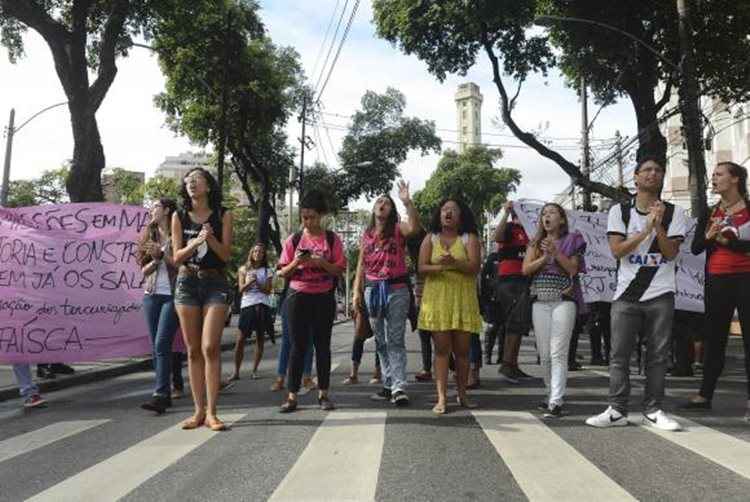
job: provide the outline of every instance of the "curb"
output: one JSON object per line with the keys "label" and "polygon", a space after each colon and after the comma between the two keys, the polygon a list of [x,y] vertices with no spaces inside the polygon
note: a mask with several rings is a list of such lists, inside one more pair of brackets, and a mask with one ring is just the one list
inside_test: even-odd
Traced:
{"label": "curb", "polygon": [[[112,367],[100,370],[94,370],[83,373],[67,376],[58,380],[47,380],[37,383],[40,393],[44,393],[61,390],[79,385],[83,385],[152,369],[152,358],[136,360]],[[9,387],[11,388],[0,389],[0,402],[19,398],[19,391],[18,387]],[[233,350],[235,346],[235,342],[223,342],[220,347],[222,352]],[[339,320],[334,322],[334,326],[348,322],[349,319]]]}

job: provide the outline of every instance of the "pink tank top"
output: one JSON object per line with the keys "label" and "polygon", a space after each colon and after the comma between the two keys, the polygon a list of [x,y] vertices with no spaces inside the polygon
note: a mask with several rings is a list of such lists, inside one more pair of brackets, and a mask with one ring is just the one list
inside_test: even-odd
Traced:
{"label": "pink tank top", "polygon": [[407,275],[405,238],[396,224],[393,237],[382,240],[375,235],[375,231],[366,231],[362,238],[363,265],[366,279],[372,281],[388,279]]}

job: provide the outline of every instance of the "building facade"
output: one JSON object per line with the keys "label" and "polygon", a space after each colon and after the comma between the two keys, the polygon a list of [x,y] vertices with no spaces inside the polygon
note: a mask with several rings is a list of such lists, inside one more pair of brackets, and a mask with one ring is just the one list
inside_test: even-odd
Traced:
{"label": "building facade", "polygon": [[466,83],[458,86],[455,96],[455,100],[457,111],[457,126],[458,134],[459,152],[464,152],[467,146],[477,145],[481,145],[482,141],[481,132],[481,110],[483,97],[478,86],[474,83]]}

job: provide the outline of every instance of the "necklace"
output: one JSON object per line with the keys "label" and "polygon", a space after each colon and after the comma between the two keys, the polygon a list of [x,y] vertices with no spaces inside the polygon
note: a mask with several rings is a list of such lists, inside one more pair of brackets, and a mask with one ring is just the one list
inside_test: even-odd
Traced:
{"label": "necklace", "polygon": [[724,204],[723,201],[720,205],[721,209],[723,210],[725,214],[729,214],[733,211],[729,211],[740,203],[744,201],[744,200],[745,199],[741,198],[730,204]]}

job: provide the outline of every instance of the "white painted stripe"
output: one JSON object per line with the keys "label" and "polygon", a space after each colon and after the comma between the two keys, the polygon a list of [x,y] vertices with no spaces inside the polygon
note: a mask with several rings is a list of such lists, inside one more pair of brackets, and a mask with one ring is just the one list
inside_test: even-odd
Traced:
{"label": "white painted stripe", "polygon": [[6,461],[19,455],[27,453],[108,422],[108,418],[103,420],[82,420],[58,422],[31,432],[25,433],[0,442],[0,462]]}
{"label": "white painted stripe", "polygon": [[[28,499],[32,501],[80,501],[84,500],[113,501],[120,499],[143,483],[180,459],[218,434],[204,427],[197,430],[183,431],[178,424],[127,449]],[[229,414],[221,417],[228,425],[242,418],[244,414]]]}
{"label": "white painted stripe", "polygon": [[629,414],[629,421],[641,424],[642,427],[667,440],[702,456],[750,480],[750,443],[706,426],[697,423],[685,418],[672,415],[673,418],[679,422],[683,429],[682,431],[672,432],[660,430],[648,425],[642,425],[642,419],[639,414],[637,420],[634,414]]}
{"label": "white painted stripe", "polygon": [[631,495],[606,475],[602,471],[530,413],[506,411],[473,411],[473,415],[527,497],[532,501],[590,500],[594,494],[597,500],[618,501],[635,500]]}
{"label": "white painted stripe", "polygon": [[375,497],[385,434],[386,412],[342,412],[336,411],[328,414],[295,464],[271,496],[270,501],[374,501]]}

